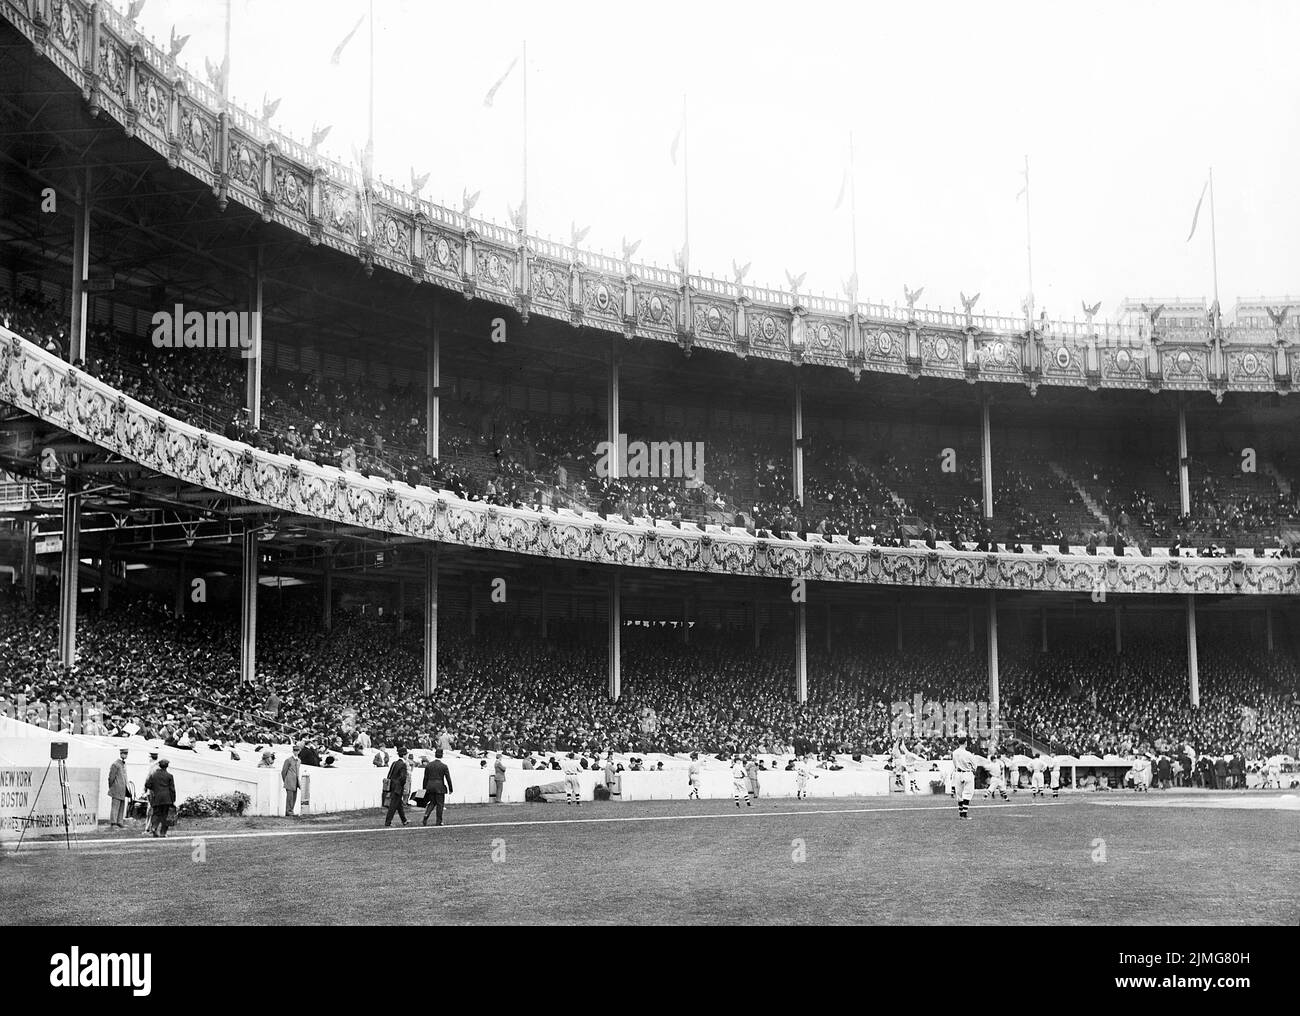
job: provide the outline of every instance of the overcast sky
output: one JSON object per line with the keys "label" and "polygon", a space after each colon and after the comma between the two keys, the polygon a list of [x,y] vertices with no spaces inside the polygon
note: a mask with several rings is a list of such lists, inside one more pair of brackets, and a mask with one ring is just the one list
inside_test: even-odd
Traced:
{"label": "overcast sky", "polygon": [[[482,192],[474,214],[503,222],[522,194],[522,66],[514,68],[487,109],[483,98],[528,40],[529,231],[567,241],[571,222],[592,227],[584,245],[618,254],[624,237],[642,244],[634,259],[669,265],[683,240],[682,165],[669,157],[687,95],[692,270],[730,279],[732,260],[753,263],[748,282],[786,287],[786,272],[808,275],[802,291],[839,295],[853,263],[848,198],[834,208],[848,162],[849,132],[855,135],[860,298],[900,303],[904,284],[925,287],[923,306],[959,307],[958,291],[982,294],[977,311],[1016,314],[1028,289],[1022,166],[1029,155],[1035,296],[1051,317],[1075,317],[1083,300],[1103,302],[1101,317],[1113,318],[1123,297],[1213,297],[1209,196],[1193,240],[1186,239],[1210,165],[1214,170],[1220,298],[1226,311],[1239,299],[1300,293],[1300,4],[1293,2],[956,3],[692,2],[628,3],[375,0],[376,172],[407,187],[411,170],[431,174],[423,196],[458,207],[463,190]],[[245,107],[260,109],[263,94],[283,98],[274,123],[305,141],[314,123],[334,125],[324,149],[345,158],[365,141],[368,29],[364,24],[333,67],[329,55],[368,8],[368,0],[232,0],[232,92]],[[181,60],[202,77],[205,55],[219,61],[224,48],[224,0],[147,0],[139,26],[164,45],[172,27],[192,35]]]}

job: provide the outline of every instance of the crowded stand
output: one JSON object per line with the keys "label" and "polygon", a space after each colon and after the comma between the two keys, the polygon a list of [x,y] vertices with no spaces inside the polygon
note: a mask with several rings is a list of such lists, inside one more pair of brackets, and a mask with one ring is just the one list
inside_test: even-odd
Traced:
{"label": "crowded stand", "polygon": [[[0,601],[0,697],[11,703],[92,700],[103,704],[100,734],[133,732],[175,747],[214,742],[233,746],[304,740],[330,752],[350,751],[356,736],[341,729],[340,718],[350,709],[374,746],[432,746],[444,732],[462,752],[657,752],[886,754],[898,739],[891,731],[891,702],[979,700],[987,695],[984,659],[933,640],[901,652],[859,639],[809,653],[809,701],[796,703],[785,644],[754,647],[748,632],[696,629],[688,646],[674,627],[627,625],[623,636],[623,695],[614,703],[605,694],[606,649],[573,631],[544,639],[518,634],[495,638],[453,630],[440,639],[440,683],[433,696],[422,695],[418,624],[399,631],[395,618],[344,611],[328,634],[319,631],[317,611],[289,609],[263,617],[257,687],[238,683],[237,626],[214,615],[176,619],[159,604],[142,599],[82,615],[80,664],[67,673],[57,663],[57,608],[42,599],[34,609],[7,594]],[[1266,653],[1241,638],[1205,638],[1201,653],[1201,705],[1190,707],[1177,639],[1151,630],[1134,633],[1120,655],[1091,639],[1065,640],[1048,654],[1009,640],[1001,658],[1003,736],[1062,754],[1162,753],[1187,744],[1203,755],[1255,758],[1300,753],[1300,672],[1289,652]],[[910,750],[935,759],[952,748],[950,739],[934,736],[910,742]]]}
{"label": "crowded stand", "polygon": [[[1009,432],[994,442],[994,519],[983,519],[979,449],[974,441],[956,443],[951,464],[898,433],[883,452],[816,432],[805,444],[805,500],[793,498],[789,442],[771,433],[723,427],[704,428],[697,434],[628,421],[629,441],[701,441],[706,450],[705,483],[690,483],[679,477],[597,476],[598,445],[607,436],[597,415],[523,411],[496,399],[481,403],[470,394],[441,396],[440,457],[424,451],[425,396],[421,385],[378,384],[268,367],[263,377],[261,428],[253,428],[243,407],[245,361],[235,356],[155,356],[147,341],[96,323],[88,329],[87,369],[115,387],[178,418],[274,452],[412,485],[429,485],[471,500],[538,509],[569,507],[625,517],[734,525],[753,532],[838,534],[890,547],[916,540],[976,549],[1110,546],[1148,555],[1154,546],[1215,556],[1243,549],[1289,554],[1300,529],[1300,492],[1262,469],[1243,475],[1237,451],[1228,448],[1191,459],[1192,514],[1183,518],[1177,510],[1177,463],[1160,456],[1073,453],[1050,456],[1016,448]],[[0,298],[0,320],[62,356],[66,331],[53,305],[29,292]],[[1279,449],[1281,470],[1290,467]]]}

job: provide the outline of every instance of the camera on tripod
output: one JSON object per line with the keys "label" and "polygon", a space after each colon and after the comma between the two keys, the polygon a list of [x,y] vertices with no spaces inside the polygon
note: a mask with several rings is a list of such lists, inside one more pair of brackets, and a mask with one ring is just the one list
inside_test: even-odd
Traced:
{"label": "camera on tripod", "polygon": [[50,757],[51,761],[66,761],[68,757],[68,751],[69,747],[68,742],[50,742]]}

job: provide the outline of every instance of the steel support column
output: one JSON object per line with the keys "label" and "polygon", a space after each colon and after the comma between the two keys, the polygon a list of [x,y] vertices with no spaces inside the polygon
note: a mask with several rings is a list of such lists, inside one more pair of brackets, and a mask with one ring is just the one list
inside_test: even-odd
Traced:
{"label": "steel support column", "polygon": [[1187,663],[1189,687],[1189,703],[1194,708],[1199,708],[1199,673],[1197,643],[1196,618],[1195,596],[1189,593],[1186,598],[1187,650]]}
{"label": "steel support column", "polygon": [[801,506],[804,502],[804,473],[802,388],[800,376],[796,371],[793,388],[792,433],[792,462],[793,496]]}
{"label": "steel support column", "polygon": [[796,615],[795,620],[795,683],[796,701],[801,704],[806,703],[808,695],[807,668],[807,608],[805,603],[795,604]]}
{"label": "steel support column", "polygon": [[61,665],[67,669],[76,664],[76,636],[79,583],[80,525],[81,500],[77,492],[79,484],[75,476],[69,475],[66,480],[62,524],[62,542],[60,572],[59,648]]}
{"label": "steel support column", "polygon": [[431,327],[431,344],[427,352],[426,367],[426,454],[436,459],[440,454],[440,329],[435,319]]}
{"label": "steel support column", "polygon": [[36,555],[35,551],[36,531],[36,523],[29,521],[23,527],[24,538],[23,559],[23,586],[24,600],[28,607],[34,606],[36,586]]}
{"label": "steel support column", "polygon": [[617,702],[621,694],[621,576],[616,570],[610,578],[608,620],[608,694],[611,701]]}
{"label": "steel support column", "polygon": [[71,307],[71,317],[67,348],[64,353],[70,363],[85,359],[89,303],[85,286],[89,273],[90,220],[92,203],[91,194],[91,170],[88,166],[84,171],[80,199],[76,206],[73,243]]}
{"label": "steel support column", "polygon": [[111,595],[111,556],[109,551],[106,547],[99,557],[98,598],[100,612],[108,611]]}
{"label": "steel support column", "polygon": [[608,457],[609,467],[609,479],[617,479],[622,477],[623,468],[620,440],[620,371],[615,339],[611,339],[607,400],[607,436],[612,452]]}
{"label": "steel support column", "polygon": [[436,544],[430,546],[425,556],[424,615],[423,664],[423,688],[426,695],[433,694],[437,689],[438,596],[438,548]]}
{"label": "steel support column", "polygon": [[1191,510],[1189,472],[1188,449],[1185,407],[1180,396],[1178,408],[1178,433],[1179,489],[1181,513],[1184,517],[1190,515]]}
{"label": "steel support column", "polygon": [[991,751],[997,742],[997,734],[1000,711],[997,602],[995,590],[989,590],[987,594],[988,662],[988,692],[990,724],[993,730]]}
{"label": "steel support column", "polygon": [[254,684],[256,679],[256,633],[259,566],[258,536],[255,529],[249,529],[242,534],[241,591],[240,666],[240,679],[242,684]]}
{"label": "steel support column", "polygon": [[246,356],[246,380],[245,405],[248,410],[250,427],[261,430],[260,412],[262,383],[263,351],[262,318],[263,300],[262,251],[259,244],[253,258],[248,283],[248,306],[251,334],[251,350]]}
{"label": "steel support column", "polygon": [[983,515],[986,520],[991,520],[994,513],[990,412],[990,400],[986,393],[981,404],[981,456],[983,496]]}

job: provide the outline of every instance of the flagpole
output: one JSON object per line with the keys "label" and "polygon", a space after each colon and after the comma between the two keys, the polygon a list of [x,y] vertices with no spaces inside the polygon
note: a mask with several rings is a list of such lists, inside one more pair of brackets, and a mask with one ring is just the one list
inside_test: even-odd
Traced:
{"label": "flagpole", "polygon": [[374,27],[373,0],[370,0],[368,13],[369,29],[369,65],[368,98],[369,105],[368,114],[368,135],[367,146],[371,163],[368,172],[373,176],[374,106],[375,79],[374,72]]}
{"label": "flagpole", "polygon": [[1212,264],[1213,271],[1214,301],[1217,306],[1219,299],[1219,292],[1217,272],[1217,244],[1212,166],[1209,171],[1209,193],[1211,205]]}
{"label": "flagpole", "polygon": [[684,92],[683,97],[683,116],[682,123],[683,145],[683,188],[684,228],[684,245],[682,263],[682,267],[685,285],[689,286],[690,266],[689,200],[689,135],[687,113],[687,98]]}
{"label": "flagpole", "polygon": [[230,79],[231,51],[231,32],[232,0],[226,0],[225,9],[225,65],[222,80],[223,103],[228,110],[230,102],[230,89],[229,85]]}
{"label": "flagpole", "polygon": [[522,157],[523,179],[523,188],[522,203],[520,209],[520,231],[526,234],[527,228],[528,200],[528,80],[527,43],[525,38],[522,49],[523,74],[522,97],[523,125],[523,150]]}
{"label": "flagpole", "polygon": [[1025,168],[1026,236],[1027,264],[1029,289],[1028,298],[1028,327],[1032,330],[1034,314],[1034,302],[1032,264],[1031,219],[1030,207],[1029,163],[1027,153],[1024,158]]}
{"label": "flagpole", "polygon": [[858,258],[856,204],[856,191],[854,141],[853,131],[849,131],[850,153],[850,194],[851,216],[852,256],[852,291],[850,298],[853,304],[853,312],[856,313],[858,300]]}

